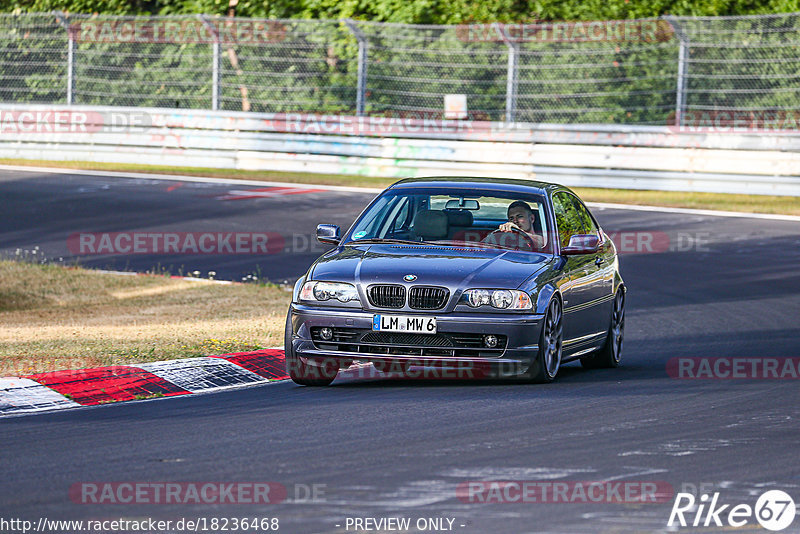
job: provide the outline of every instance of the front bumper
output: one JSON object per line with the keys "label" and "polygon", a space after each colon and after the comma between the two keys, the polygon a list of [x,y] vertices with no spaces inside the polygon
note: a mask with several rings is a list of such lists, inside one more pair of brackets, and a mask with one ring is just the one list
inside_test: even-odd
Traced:
{"label": "front bumper", "polygon": [[[439,313],[399,312],[404,314],[425,317],[435,316],[437,321],[437,331],[441,336],[438,347],[425,347],[424,341],[414,344],[405,344],[401,342],[383,343],[360,342],[372,331],[374,313],[386,313],[359,310],[292,304],[290,309],[292,326],[291,344],[294,352],[302,357],[337,358],[343,363],[354,361],[385,362],[402,362],[421,365],[460,366],[467,364],[502,366],[516,365],[524,370],[537,355],[543,315],[529,314],[462,312]],[[504,339],[504,347],[495,349],[461,346],[458,341],[467,337],[480,337],[489,333]],[[322,342],[316,332],[320,327],[329,327],[337,331],[346,331],[351,338],[346,342]],[[428,339],[424,334],[411,337]]]}

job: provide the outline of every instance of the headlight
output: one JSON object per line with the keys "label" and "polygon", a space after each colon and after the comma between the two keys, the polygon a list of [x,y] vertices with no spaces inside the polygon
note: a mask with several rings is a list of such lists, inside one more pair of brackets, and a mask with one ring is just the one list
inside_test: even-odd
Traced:
{"label": "headlight", "polygon": [[472,307],[477,307],[491,303],[491,295],[489,291],[484,289],[474,289],[464,292],[467,298],[468,304]]}
{"label": "headlight", "polygon": [[300,300],[311,301],[326,301],[334,299],[344,303],[354,301],[359,301],[358,294],[355,287],[351,284],[336,282],[308,281],[303,286],[300,295]]}
{"label": "headlight", "polygon": [[494,289],[469,289],[464,292],[463,300],[470,306],[474,308],[486,305],[490,305],[495,308],[500,309],[532,309],[531,297],[526,293],[518,290]]}

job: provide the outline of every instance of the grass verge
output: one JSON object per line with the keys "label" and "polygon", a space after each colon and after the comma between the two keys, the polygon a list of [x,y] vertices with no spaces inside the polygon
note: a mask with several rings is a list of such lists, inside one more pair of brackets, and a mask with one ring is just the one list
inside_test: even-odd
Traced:
{"label": "grass verge", "polygon": [[668,191],[604,189],[597,188],[572,188],[576,193],[587,202],[598,202],[641,205],[699,209],[753,213],[791,215],[800,215],[800,197],[784,196],[771,196],[713,193],[674,192]]}
{"label": "grass verge", "polygon": [[[680,192],[591,188],[573,188],[585,201],[688,208],[773,214],[800,215],[800,197],[771,196],[735,194]],[[148,165],[86,162],[61,162],[38,160],[0,159],[0,164],[51,167],[87,170],[120,171],[252,180],[378,188],[383,188],[398,180],[391,178],[351,175],[231,170],[194,167],[175,167]]]}
{"label": "grass verge", "polygon": [[155,275],[123,276],[58,265],[45,265],[1,260],[0,265],[0,369],[0,376],[18,376],[31,373],[212,355],[265,348],[282,345],[285,315],[292,295],[284,289],[274,285],[240,284],[222,285],[206,280],[190,281]]}

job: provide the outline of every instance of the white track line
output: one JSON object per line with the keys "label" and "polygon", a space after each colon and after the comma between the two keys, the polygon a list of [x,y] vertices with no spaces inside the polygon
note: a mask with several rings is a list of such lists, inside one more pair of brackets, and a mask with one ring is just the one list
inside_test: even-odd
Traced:
{"label": "white track line", "polygon": [[[222,280],[216,280],[193,277],[181,276],[170,276],[171,279],[178,279],[191,282],[199,282],[213,284],[229,285],[239,283],[234,281]],[[92,271],[97,273],[127,276],[161,276],[160,274],[150,273],[146,273],[131,271],[121,271],[97,269],[92,269]]]}
{"label": "white track line", "polygon": [[675,213],[708,216],[749,218],[800,222],[800,216],[796,216],[776,214],[753,213],[728,211],[665,207],[654,206],[604,203],[587,202],[586,204],[592,207],[606,209],[629,210],[634,211],[657,212]]}
{"label": "white track line", "polygon": [[243,180],[235,179],[163,174],[91,170],[4,165],[0,165],[0,170],[60,174],[78,174],[90,176],[145,179],[206,183],[233,185],[243,185],[284,187],[320,189],[334,191],[364,193],[378,193],[384,190],[380,188],[366,188],[317,184],[293,183],[253,180]]}
{"label": "white track line", "polygon": [[[374,194],[379,193],[384,189],[324,185],[314,184],[231,179],[176,175],[107,171],[4,165],[0,165],[0,170],[60,174],[79,174],[92,176],[177,181],[224,184],[305,188],[312,188],[344,192],[367,193]],[[800,216],[696,209],[627,204],[597,203],[587,202],[589,206],[600,208],[623,210],[686,214],[708,216],[748,218],[800,222]]]}

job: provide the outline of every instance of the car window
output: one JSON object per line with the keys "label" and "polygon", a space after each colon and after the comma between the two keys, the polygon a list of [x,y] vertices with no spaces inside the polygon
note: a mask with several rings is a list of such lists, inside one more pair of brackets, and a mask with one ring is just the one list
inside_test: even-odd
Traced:
{"label": "car window", "polygon": [[409,210],[410,203],[408,198],[402,198],[398,203],[398,205],[395,210],[394,221],[392,225],[393,234],[409,228],[410,224],[410,208]]}
{"label": "car window", "polygon": [[429,209],[441,210],[444,209],[447,202],[451,198],[450,195],[432,195],[430,198],[430,204]]}
{"label": "car window", "polygon": [[599,235],[598,228],[585,205],[575,196],[569,195],[574,203],[578,218],[581,222],[582,229],[582,233],[588,235]]}
{"label": "car window", "polygon": [[[481,248],[509,248],[507,242],[499,243],[487,238],[491,233],[500,231],[500,226],[508,221],[508,209],[512,203],[521,201],[529,207],[533,215],[529,231],[533,238],[506,236],[512,244],[523,244],[514,250],[530,250],[535,247],[538,252],[552,253],[553,246],[550,232],[548,207],[542,194],[530,194],[507,191],[474,191],[464,192],[450,188],[412,188],[387,191],[370,206],[355,223],[349,234],[349,240],[392,239],[433,242],[454,246],[473,244]],[[461,205],[470,207],[461,208],[453,207]]]}
{"label": "car window", "polygon": [[[511,201],[507,199],[484,196],[478,196],[474,195],[466,198],[478,199],[479,203],[479,209],[473,211],[473,216],[476,221],[485,221],[499,219],[505,219],[507,207]],[[446,203],[459,197],[450,195],[433,195],[430,199],[430,210],[441,210],[445,209]]]}
{"label": "car window", "polygon": [[544,203],[538,204],[537,213],[536,217],[537,217],[539,228],[536,229],[543,239],[545,244],[547,246],[549,237],[547,216]]}
{"label": "car window", "polygon": [[384,232],[380,232],[381,223],[387,218],[387,213],[390,213],[393,209],[403,199],[393,196],[383,196],[377,200],[369,210],[362,216],[353,232],[353,238],[358,239],[367,236],[382,236]]}
{"label": "car window", "polygon": [[565,192],[559,192],[553,195],[553,203],[559,240],[561,247],[566,247],[569,243],[570,237],[575,234],[580,234],[584,233],[584,223],[582,215],[578,212],[573,196]]}

